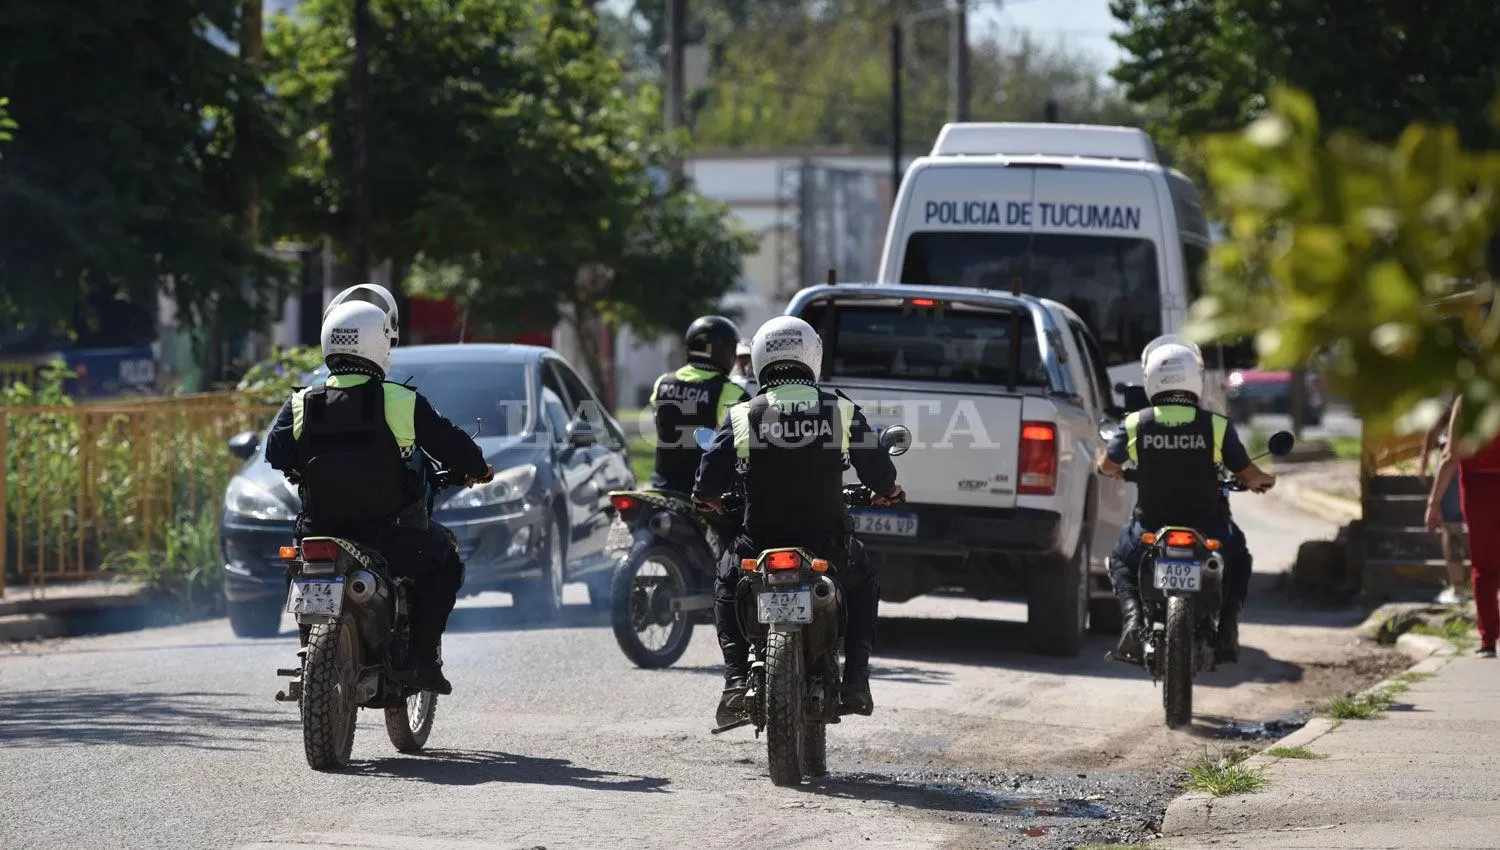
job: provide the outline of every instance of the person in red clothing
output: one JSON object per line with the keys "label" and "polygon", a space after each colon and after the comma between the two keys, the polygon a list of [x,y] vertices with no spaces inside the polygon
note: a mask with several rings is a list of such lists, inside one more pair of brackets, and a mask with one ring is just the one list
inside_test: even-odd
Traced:
{"label": "person in red clothing", "polygon": [[1500,634],[1500,549],[1500,436],[1493,438],[1479,450],[1461,457],[1457,437],[1457,424],[1460,419],[1461,399],[1455,399],[1449,417],[1448,438],[1427,505],[1426,520],[1429,529],[1438,529],[1443,523],[1442,497],[1456,471],[1458,477],[1463,515],[1468,527],[1472,585],[1482,646],[1475,653],[1490,658],[1496,657],[1496,644]]}

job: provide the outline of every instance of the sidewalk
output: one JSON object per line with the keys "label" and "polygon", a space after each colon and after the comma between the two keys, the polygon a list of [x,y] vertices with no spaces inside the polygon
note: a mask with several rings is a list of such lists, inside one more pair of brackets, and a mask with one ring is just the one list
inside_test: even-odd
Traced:
{"label": "sidewalk", "polygon": [[34,599],[30,588],[23,585],[7,586],[0,600],[0,641],[17,641],[61,636],[71,633],[78,621],[94,621],[111,612],[127,617],[143,609],[150,601],[150,593],[138,582],[116,580],[48,584],[43,594]]}
{"label": "sidewalk", "polygon": [[1217,798],[1195,793],[1176,799],[1166,811],[1161,847],[1350,848],[1500,848],[1500,660],[1435,655],[1413,669],[1434,674],[1429,680],[1413,682],[1385,713],[1368,720],[1315,721],[1277,746],[1304,747],[1325,758],[1318,760],[1254,757],[1249,764],[1263,764],[1271,786],[1257,793]]}

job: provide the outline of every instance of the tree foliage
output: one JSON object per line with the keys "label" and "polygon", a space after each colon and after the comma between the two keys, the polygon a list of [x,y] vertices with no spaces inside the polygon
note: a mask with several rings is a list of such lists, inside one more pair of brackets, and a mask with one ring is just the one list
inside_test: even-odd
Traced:
{"label": "tree foliage", "polygon": [[73,330],[89,318],[100,297],[122,297],[153,308],[159,290],[174,296],[190,324],[250,327],[257,315],[243,283],[277,273],[235,225],[253,177],[270,184],[280,169],[278,131],[264,94],[238,57],[221,45],[234,43],[240,18],[235,0],[118,0],[108,3],[59,0],[48,3],[10,3],[0,15],[0,91],[6,92],[17,128],[0,161],[0,230],[6,241],[0,255],[0,316],[9,322]]}
{"label": "tree foliage", "polygon": [[1115,39],[1128,56],[1114,72],[1133,101],[1161,109],[1160,129],[1168,138],[1239,129],[1265,109],[1267,93],[1278,84],[1306,91],[1318,108],[1324,129],[1349,128],[1379,142],[1394,142],[1412,120],[1453,125],[1467,144],[1489,146],[1496,138],[1484,115],[1500,74],[1500,56],[1493,47],[1500,39],[1500,17],[1488,0],[1453,0],[1441,3],[1390,3],[1343,0],[1298,3],[1294,0],[1113,0],[1111,10],[1129,31]]}
{"label": "tree foliage", "polygon": [[1454,127],[1415,123],[1405,129],[1393,145],[1374,144],[1348,131],[1325,132],[1310,96],[1286,90],[1272,90],[1268,113],[1240,133],[1213,135],[1205,143],[1209,179],[1228,226],[1228,240],[1212,250],[1205,297],[1194,304],[1192,332],[1206,339],[1254,334],[1264,364],[1295,369],[1317,352],[1329,354],[1328,381],[1351,400],[1369,429],[1390,428],[1402,414],[1416,410],[1418,420],[1435,415],[1429,400],[1451,391],[1464,394],[1464,432],[1471,440],[1500,430],[1500,314],[1454,322],[1441,302],[1467,293],[1484,302],[1494,296],[1492,240],[1500,210],[1500,154],[1464,151]]}
{"label": "tree foliage", "polygon": [[[889,27],[894,19],[932,8],[931,2],[859,0],[761,0],[706,0],[689,6],[688,39],[708,45],[713,56],[708,90],[696,97],[693,123],[698,144],[711,147],[830,145],[885,147],[891,143],[891,81]],[[1056,98],[1065,121],[1140,124],[1140,116],[1102,77],[1103,70],[1087,58],[1059,47],[1050,47],[1022,33],[1006,40],[996,32],[970,32],[971,119],[976,120],[1042,120],[1048,98]],[[903,140],[930,143],[948,116],[949,19],[941,16],[908,22],[904,28]],[[638,60],[656,62],[664,39],[664,0],[637,0],[634,7],[639,32]]]}
{"label": "tree foliage", "polygon": [[[649,333],[671,325],[682,309],[713,304],[735,283],[747,244],[722,221],[726,211],[690,193],[665,189],[660,170],[675,156],[674,140],[662,133],[660,100],[649,86],[627,93],[619,64],[598,45],[591,19],[580,6],[566,2],[547,7],[521,0],[372,0],[371,101],[372,242],[377,256],[390,256],[418,291],[458,297],[473,324],[495,328],[550,326],[561,318],[575,325],[586,348],[601,337],[592,331],[602,318],[613,318]],[[278,19],[266,41],[273,85],[286,104],[301,148],[293,179],[276,203],[277,216],[291,232],[347,234],[350,208],[348,110],[350,11],[344,0],[308,0],[295,16]],[[597,349],[586,359],[598,386],[605,386]]]}

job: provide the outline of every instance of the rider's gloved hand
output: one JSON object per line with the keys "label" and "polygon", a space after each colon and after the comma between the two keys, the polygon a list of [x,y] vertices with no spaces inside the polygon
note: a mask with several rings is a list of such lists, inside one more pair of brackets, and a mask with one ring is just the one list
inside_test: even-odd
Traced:
{"label": "rider's gloved hand", "polygon": [[904,490],[898,483],[890,494],[884,496],[877,494],[872,497],[872,504],[876,506],[889,506],[900,502],[904,500]]}
{"label": "rider's gloved hand", "polygon": [[495,471],[492,465],[488,465],[486,473],[483,477],[466,479],[466,485],[470,486],[477,484],[489,483],[494,480]]}

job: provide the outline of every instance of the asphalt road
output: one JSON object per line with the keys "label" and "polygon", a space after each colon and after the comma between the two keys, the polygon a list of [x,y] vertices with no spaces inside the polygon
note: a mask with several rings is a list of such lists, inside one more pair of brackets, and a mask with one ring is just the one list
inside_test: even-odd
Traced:
{"label": "asphalt road", "polygon": [[[1216,745],[1222,727],[1275,717],[1349,686],[1369,664],[1369,649],[1355,646],[1349,629],[1357,615],[1306,610],[1266,594],[1266,574],[1244,635],[1245,663],[1200,679],[1197,726],[1173,733],[1162,728],[1159,690],[1138,670],[1101,660],[1111,640],[1097,636],[1077,660],[1044,659],[1024,653],[1023,609],[1019,604],[934,597],[884,609],[874,685],[878,713],[830,728],[830,778],[800,789],[777,789],[766,776],[764,744],[745,729],[715,739],[707,734],[721,680],[711,631],[700,628],[686,657],[671,671],[638,671],[620,654],[608,629],[585,606],[570,606],[564,628],[530,629],[517,625],[503,594],[462,601],[444,646],[455,695],[442,699],[429,753],[402,757],[387,742],[380,715],[364,711],[349,772],[316,774],[305,766],[295,706],[273,702],[276,667],[291,665],[296,642],[289,623],[281,639],[237,641],[224,620],[0,650],[0,847],[55,847],[788,847],[1067,846],[1074,841],[1147,836],[1172,792],[1169,767]],[[1283,569],[1302,540],[1331,535],[1332,527],[1267,500],[1243,496],[1237,509],[1263,571]]]}

